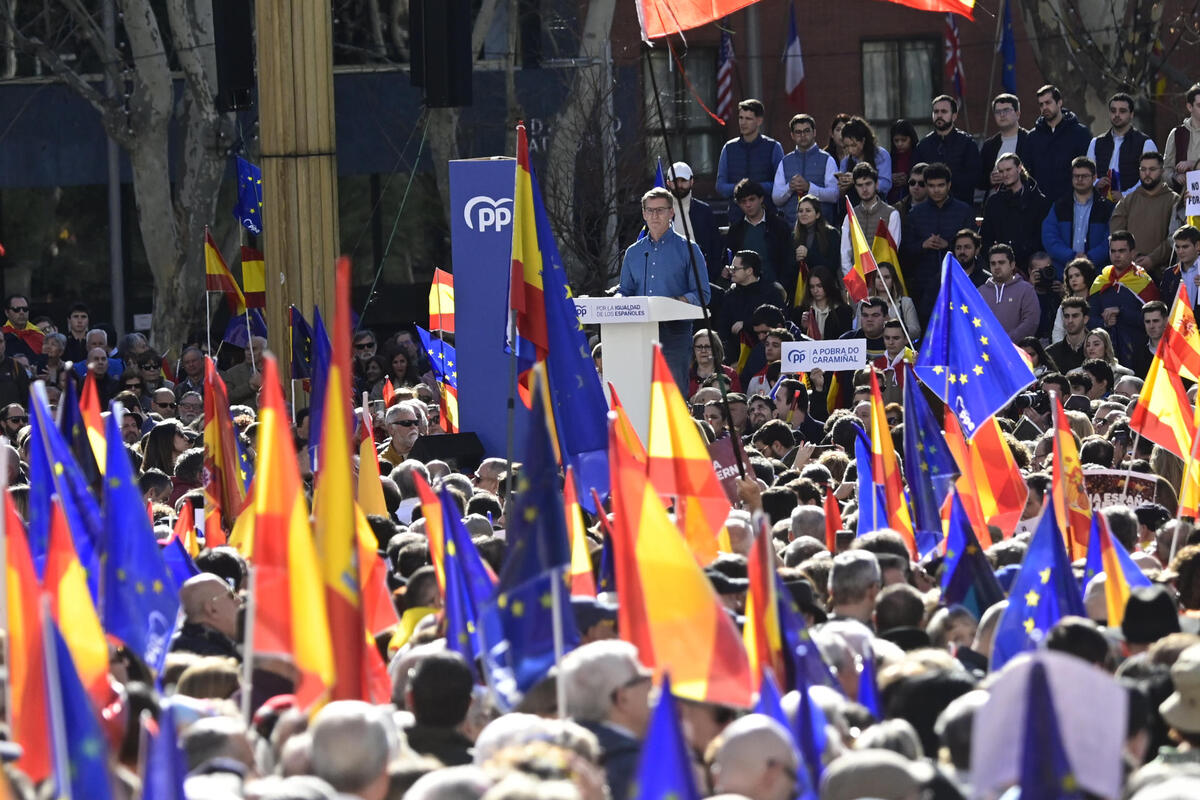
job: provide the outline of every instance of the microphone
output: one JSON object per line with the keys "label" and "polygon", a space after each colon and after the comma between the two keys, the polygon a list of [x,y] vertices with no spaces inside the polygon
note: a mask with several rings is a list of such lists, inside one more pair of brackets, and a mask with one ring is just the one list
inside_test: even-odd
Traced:
{"label": "microphone", "polygon": [[649,294],[647,281],[648,263],[649,253],[645,251],[644,256],[643,281],[643,292],[647,295]]}

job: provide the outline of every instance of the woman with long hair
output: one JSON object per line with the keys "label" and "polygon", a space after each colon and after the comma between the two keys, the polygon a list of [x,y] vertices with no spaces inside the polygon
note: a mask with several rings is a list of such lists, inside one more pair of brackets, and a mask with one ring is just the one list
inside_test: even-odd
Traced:
{"label": "woman with long hair", "polygon": [[850,175],[855,165],[863,162],[872,164],[878,173],[877,192],[880,197],[885,197],[893,186],[891,157],[887,150],[879,146],[875,132],[866,119],[856,116],[850,119],[842,129],[841,134],[844,156],[839,163],[839,188],[842,194],[849,198],[852,205],[857,204],[860,200]]}
{"label": "woman with long hair", "polygon": [[892,173],[893,188],[886,194],[886,202],[893,204],[904,198],[908,194],[907,179],[910,171],[915,162],[915,150],[919,137],[913,123],[905,119],[899,119],[892,124],[890,130]]}
{"label": "woman with long hair", "polygon": [[705,329],[694,332],[692,355],[689,366],[689,382],[688,397],[694,396],[705,380],[718,373],[724,375],[729,381],[728,391],[741,392],[741,382],[735,370],[724,363],[724,346],[716,332]]}
{"label": "woman with long hair", "polygon": [[1033,336],[1028,336],[1023,338],[1018,342],[1018,346],[1029,356],[1035,376],[1040,377],[1045,374],[1060,371],[1053,359],[1047,352],[1040,340]]}
{"label": "woman with long hair", "polygon": [[840,163],[845,154],[843,147],[842,132],[845,125],[851,120],[851,115],[844,113],[839,113],[834,116],[831,123],[830,136],[826,151],[834,160],[835,164]]}
{"label": "woman with long hair", "polygon": [[[841,261],[840,244],[841,236],[840,231],[824,219],[820,201],[815,195],[807,194],[798,200],[797,209],[797,219],[793,232],[793,243],[797,265],[805,265],[810,269],[819,266],[826,266],[840,269]],[[799,274],[803,274],[803,270],[799,270]]]}
{"label": "woman with long hair", "polygon": [[1119,363],[1112,343],[1110,334],[1103,327],[1089,330],[1084,342],[1083,350],[1085,359],[1098,359],[1104,361],[1113,369],[1114,381],[1121,377],[1134,374],[1131,369]]}
{"label": "woman with long hair", "polygon": [[173,418],[160,421],[142,438],[142,471],[157,469],[173,476],[175,459],[191,446],[191,439],[185,432],[185,428],[178,419]]}
{"label": "woman with long hair", "polygon": [[814,339],[824,340],[835,339],[853,328],[853,310],[845,301],[842,282],[828,266],[818,266],[812,268],[808,278],[806,295],[801,305],[792,310],[792,319],[806,335]]}
{"label": "woman with long hair", "polygon": [[[876,278],[871,283],[870,294],[888,300],[890,294],[888,317],[900,320],[907,332],[910,339],[915,343],[920,337],[921,329],[914,303],[906,294],[896,275],[896,268],[890,262],[882,261],[877,264]],[[883,289],[886,281],[887,292]]]}
{"label": "woman with long hair", "polygon": [[[1089,259],[1081,257],[1072,260],[1065,266],[1062,284],[1064,298],[1073,296],[1088,300],[1091,286],[1095,276],[1095,267]],[[1052,344],[1062,340],[1066,334],[1060,306],[1056,311],[1051,337]]]}

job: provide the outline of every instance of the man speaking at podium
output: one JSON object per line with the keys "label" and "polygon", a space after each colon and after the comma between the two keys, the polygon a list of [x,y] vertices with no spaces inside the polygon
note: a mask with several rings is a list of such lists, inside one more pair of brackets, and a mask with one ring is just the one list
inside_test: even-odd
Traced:
{"label": "man speaking at podium", "polygon": [[[707,276],[703,254],[696,242],[690,242],[672,229],[673,207],[672,196],[666,188],[655,187],[644,194],[641,202],[647,235],[629,247],[625,252],[617,295],[626,297],[647,296],[664,296],[695,305],[706,304],[711,296],[707,279],[698,283],[697,275]],[[692,347],[692,320],[659,322],[659,340],[667,363],[683,395],[687,398],[688,372]],[[620,355],[605,353],[608,358]]]}

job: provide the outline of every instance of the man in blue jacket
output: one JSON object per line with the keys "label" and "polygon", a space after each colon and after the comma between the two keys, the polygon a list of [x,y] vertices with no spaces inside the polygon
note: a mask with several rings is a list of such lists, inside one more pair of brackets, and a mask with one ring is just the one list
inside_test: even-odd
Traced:
{"label": "man in blue jacket", "polygon": [[1071,163],[1072,192],[1054,202],[1042,225],[1042,242],[1053,261],[1057,278],[1061,281],[1065,265],[1075,257],[1085,257],[1097,265],[1104,264],[1108,257],[1109,221],[1115,205],[1096,192],[1094,186],[1096,171],[1095,163],[1085,156],[1078,156]]}
{"label": "man in blue jacket", "polygon": [[[771,198],[776,171],[784,156],[781,143],[761,133],[765,109],[763,103],[756,99],[746,99],[738,103],[738,119],[739,137],[726,142],[721,151],[717,168],[716,189],[719,194],[732,200],[736,185],[743,179],[748,178],[760,185],[769,208],[774,210]],[[743,212],[732,201],[729,206],[728,219],[731,224],[742,218]]]}
{"label": "man in blue jacket", "polygon": [[[927,167],[924,174],[927,196],[925,202],[915,204],[905,219],[900,252],[909,290],[923,328],[927,323],[941,283],[941,266],[944,255],[952,248],[959,232],[964,229],[975,230],[974,212],[971,206],[951,195],[951,171],[945,164],[935,163]],[[976,173],[967,174],[964,179],[973,190]]]}
{"label": "man in blue jacket", "polygon": [[1043,193],[1052,202],[1069,193],[1072,187],[1071,176],[1071,165],[1074,158],[1086,154],[1092,139],[1092,134],[1089,128],[1078,120],[1073,112],[1063,109],[1062,93],[1054,85],[1044,85],[1037,93],[1040,116],[1027,141],[1027,156],[1026,165]]}
{"label": "man in blue jacket", "polygon": [[707,272],[710,282],[719,283],[724,263],[724,249],[721,235],[715,221],[714,213],[709,204],[696,198],[693,193],[693,171],[687,163],[681,161],[673,164],[667,176],[668,186],[674,197],[674,214],[672,225],[675,232],[686,238],[690,238],[700,246],[707,264]]}

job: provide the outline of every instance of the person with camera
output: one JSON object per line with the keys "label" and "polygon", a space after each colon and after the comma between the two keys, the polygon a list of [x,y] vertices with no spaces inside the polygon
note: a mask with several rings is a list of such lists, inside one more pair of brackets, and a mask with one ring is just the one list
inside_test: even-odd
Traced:
{"label": "person with camera", "polygon": [[1064,337],[1047,348],[1047,352],[1061,371],[1068,372],[1080,367],[1086,359],[1085,352],[1085,344],[1088,332],[1088,324],[1090,309],[1088,301],[1081,297],[1067,296],[1061,303],[1060,310],[1065,333]]}

